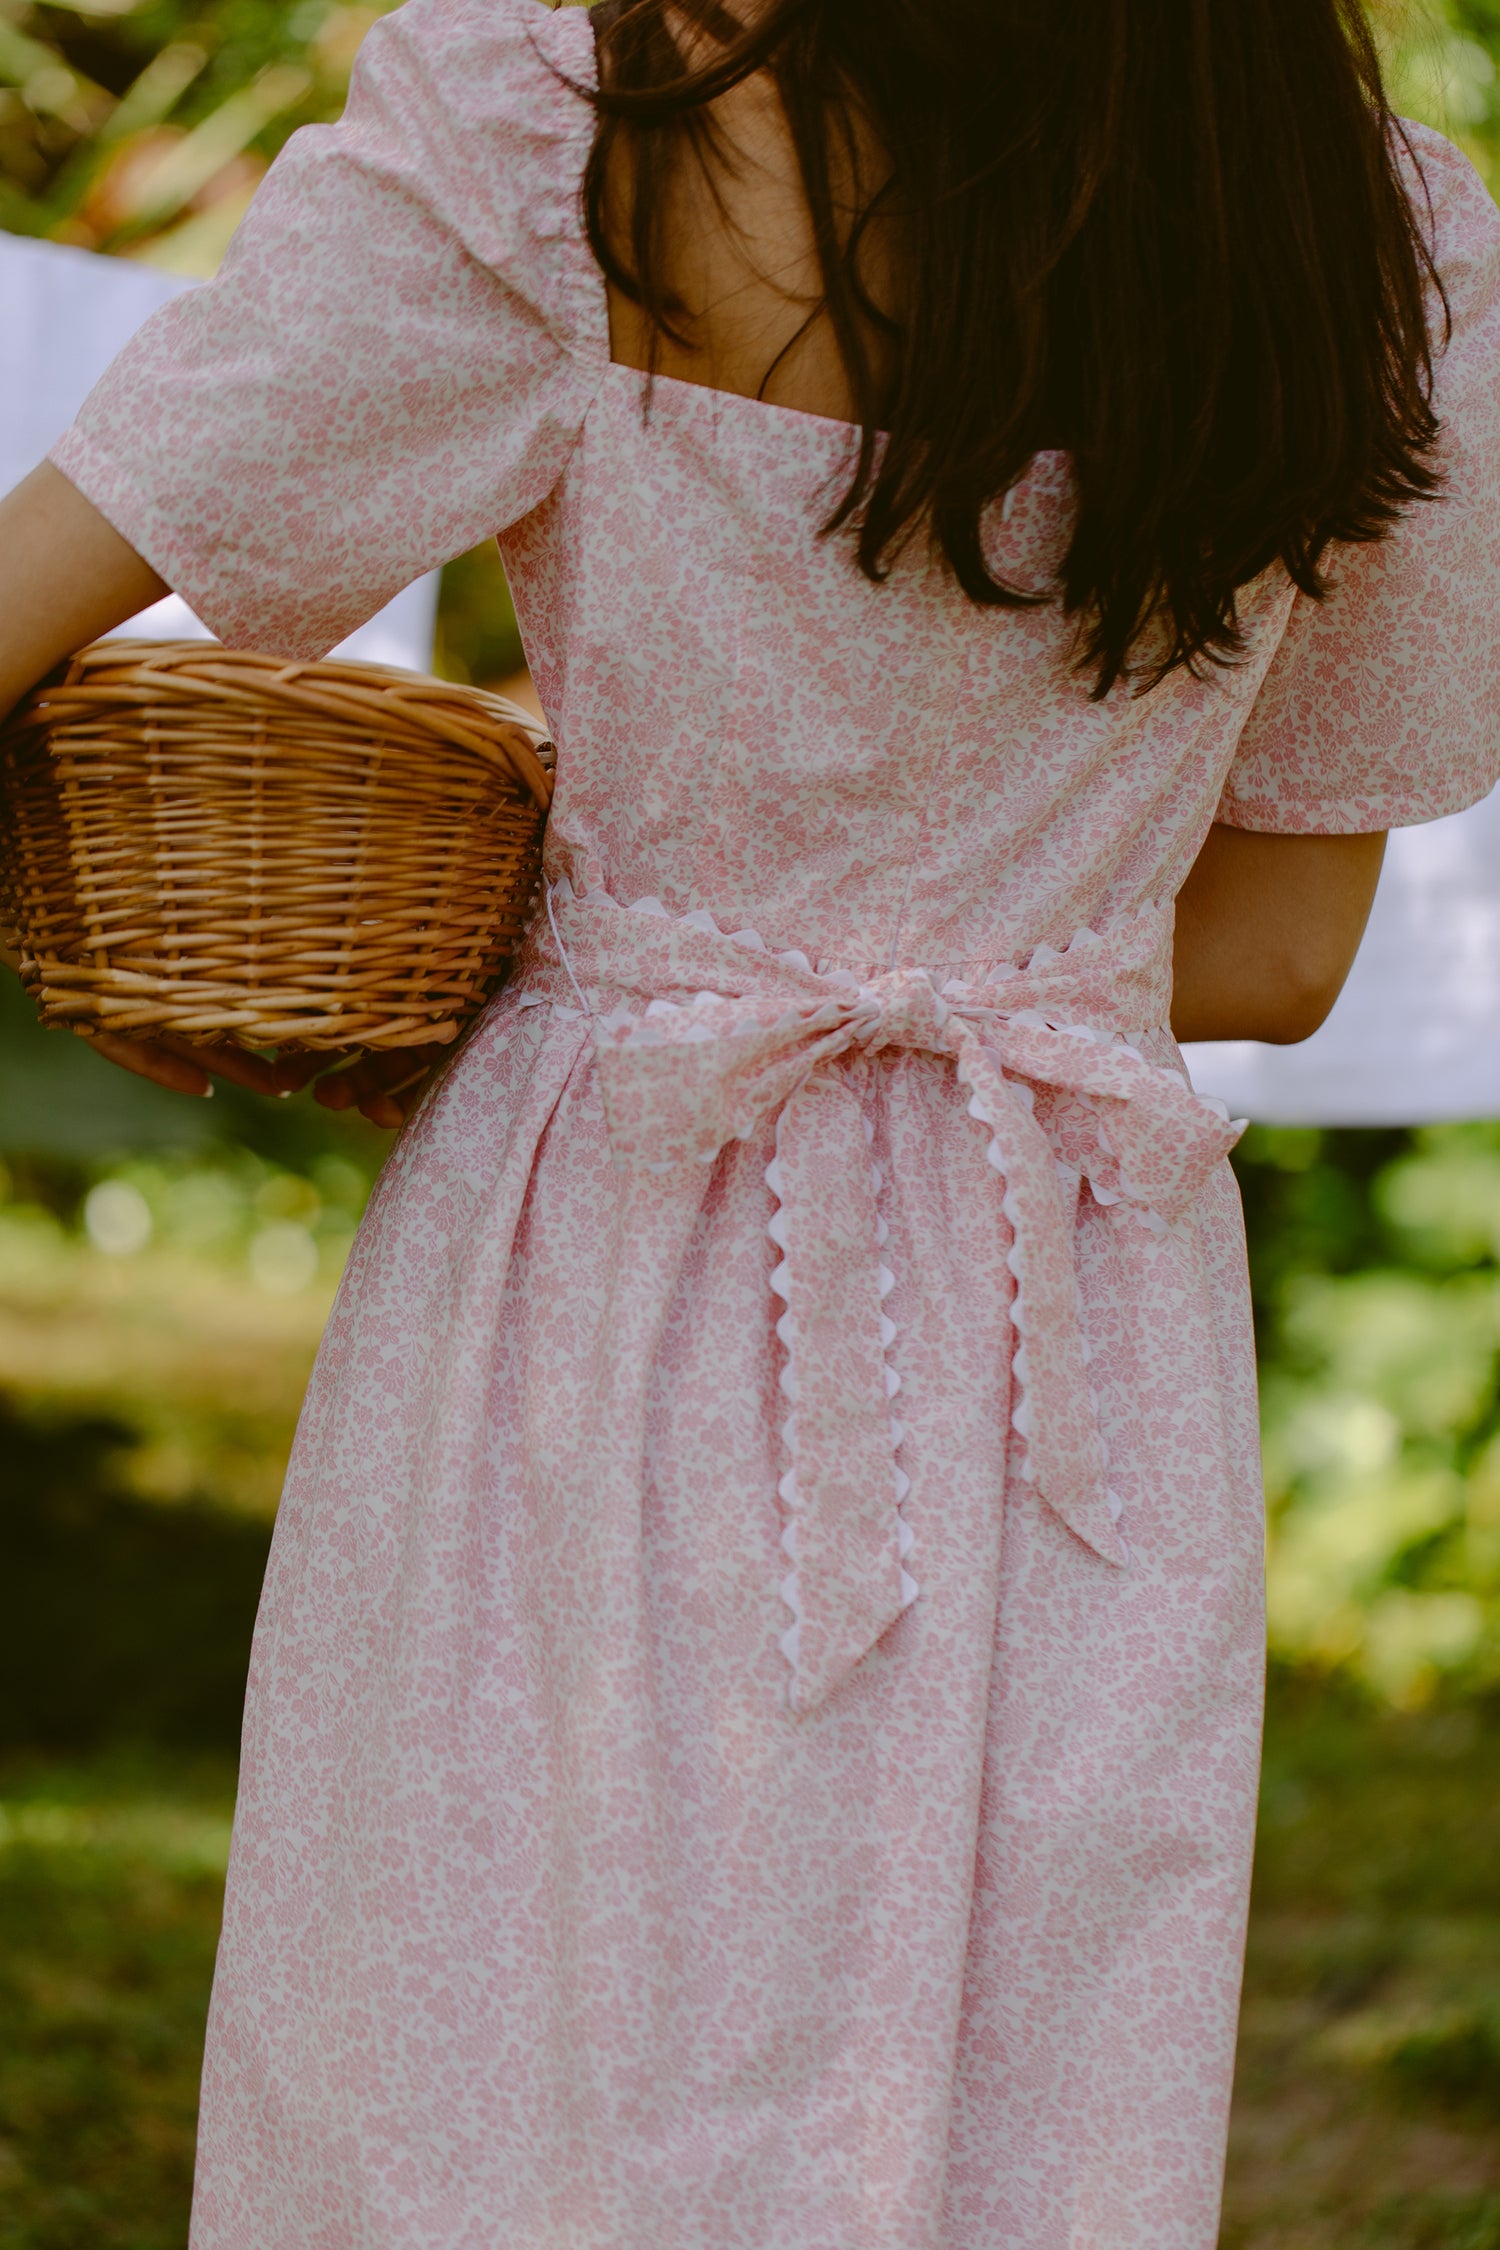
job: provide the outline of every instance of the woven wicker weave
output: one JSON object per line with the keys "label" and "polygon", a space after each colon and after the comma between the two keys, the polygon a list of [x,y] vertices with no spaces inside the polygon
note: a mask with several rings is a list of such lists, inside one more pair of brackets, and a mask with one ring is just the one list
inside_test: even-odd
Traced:
{"label": "woven wicker weave", "polygon": [[382,666],[331,661],[297,665],[204,643],[98,642],[22,704],[0,733],[0,913],[22,955],[22,974],[44,1021],[82,1031],[284,1048],[399,1047],[452,1040],[494,988],[534,908],[553,753],[528,715],[503,698]]}

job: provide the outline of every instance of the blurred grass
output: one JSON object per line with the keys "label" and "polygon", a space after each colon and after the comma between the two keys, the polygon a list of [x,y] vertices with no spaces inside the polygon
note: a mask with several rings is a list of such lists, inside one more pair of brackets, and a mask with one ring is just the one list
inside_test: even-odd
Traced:
{"label": "blurred grass", "polygon": [[164,1505],[133,1488],[124,1467],[136,1432],[104,1417],[57,1418],[0,1403],[0,1575],[8,1590],[7,1628],[0,1640],[0,1755],[126,1747],[232,1754],[236,1746],[250,1639],[268,1542],[268,1518],[227,1509],[197,1490]]}
{"label": "blurred grass", "polygon": [[33,1755],[0,1766],[0,2250],[182,2250],[190,2194],[198,2071],[232,1809],[232,1763],[225,1754],[193,1760],[117,1752],[85,1763],[53,1764]]}
{"label": "blurred grass", "polygon": [[1222,2250],[1342,2250],[1343,2244],[1410,2250],[1500,2250],[1500,1712],[1492,1699],[1416,1714],[1398,1712],[1284,1669],[1274,1673]]}

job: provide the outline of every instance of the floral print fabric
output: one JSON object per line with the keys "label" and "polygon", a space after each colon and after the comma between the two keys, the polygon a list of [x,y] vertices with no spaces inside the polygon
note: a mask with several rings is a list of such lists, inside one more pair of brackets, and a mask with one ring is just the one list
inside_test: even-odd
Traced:
{"label": "floral print fabric", "polygon": [[[257,1632],[230,1884],[206,2063],[193,2250],[1210,2250],[1215,2235],[1254,1804],[1261,1666],[1261,1505],[1243,1245],[1223,1119],[1189,1091],[1166,1023],[1173,899],[1214,816],[1286,830],[1376,827],[1455,810],[1494,780],[1498,219],[1457,152],[1414,134],[1455,321],[1437,376],[1449,428],[1449,496],[1342,565],[1338,597],[1315,613],[1273,574],[1246,592],[1242,663],[1090,703],[1056,611],[979,612],[914,551],[876,588],[817,527],[850,457],[845,426],[610,365],[605,300],[578,218],[593,51],[587,13],[518,0],[412,0],[369,35],[343,126],[299,133],[274,168],[218,282],[166,310],[119,360],[54,458],[225,637],[315,656],[429,564],[497,530],[559,756],[547,897],[514,976],[392,1153],[349,1264],[299,1429]],[[992,558],[1021,583],[1046,584],[1070,519],[1068,462],[1042,454],[987,527]]]}
{"label": "floral print fabric", "polygon": [[[901,1508],[911,1482],[895,1462],[904,1433],[890,1406],[902,1384],[885,1354],[896,1333],[879,1307],[895,1276],[881,1261],[880,1165],[868,1159],[873,1127],[854,1091],[829,1067],[845,1056],[902,1049],[950,1057],[970,1115],[992,1130],[985,1155],[1004,1185],[1016,1350],[1012,1424],[1025,1442],[1021,1469],[1078,1537],[1105,1561],[1129,1564],[1085,1368],[1072,1255],[1074,1208],[1083,1178],[1102,1202],[1132,1201],[1148,1225],[1179,1217],[1238,1135],[1220,1112],[1198,1100],[1173,1070],[1150,1066],[1131,1046],[1070,1018],[1082,1003],[1109,1022],[1144,982],[1159,1012],[1169,1004],[1169,920],[1139,916],[1109,945],[1085,931],[1069,950],[977,986],[901,970],[862,984],[846,971],[819,979],[802,956],[724,940],[705,915],[674,922],[664,911],[624,914],[597,890],[578,902],[567,883],[549,900],[548,931],[566,975],[620,996],[595,1028],[594,1057],[614,1163],[658,1173],[708,1161],[773,1118],[776,1152],[766,1178],[778,1207],[767,1231],[783,1254],[770,1283],[788,1307],[777,1328],[788,1355],[781,1382],[795,1410],[783,1427],[787,1520],[782,1543],[794,1566],[781,1586],[794,1620],[780,1643],[791,1667],[790,1705],[803,1712],[840,1686],[919,1590],[904,1566],[912,1538]],[[561,991],[558,978],[523,956],[518,983],[527,1003]],[[696,987],[687,1004],[663,995]]]}

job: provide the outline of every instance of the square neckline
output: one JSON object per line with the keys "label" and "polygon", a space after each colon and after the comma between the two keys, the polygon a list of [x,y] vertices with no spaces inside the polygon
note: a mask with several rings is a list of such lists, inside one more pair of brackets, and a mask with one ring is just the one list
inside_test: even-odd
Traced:
{"label": "square neckline", "polygon": [[[659,372],[654,373],[610,356],[606,365],[611,375],[629,378],[636,391],[653,396],[663,390],[685,405],[700,398],[707,409],[742,407],[759,409],[764,417],[778,417],[835,434],[847,443],[859,444],[863,428],[859,423],[802,409],[757,396]],[[877,441],[886,434],[878,431]]]}
{"label": "square neckline", "polygon": [[[791,406],[753,394],[697,382],[693,378],[656,373],[615,358],[610,347],[610,311],[608,282],[585,235],[584,245],[596,285],[606,347],[606,363],[609,371],[632,377],[638,386],[665,386],[671,394],[699,392],[716,405],[743,405],[761,409],[769,415],[791,417],[803,424],[819,426],[857,444],[863,432],[860,423]],[[587,24],[587,48],[594,88],[598,89],[598,33],[601,26],[618,8],[620,0],[596,0],[595,6],[565,11],[570,15],[582,16]],[[565,12],[557,9],[554,21]]]}
{"label": "square neckline", "polygon": [[[846,449],[862,443],[863,424],[681,376],[650,371],[613,357],[610,341],[610,312],[608,282],[582,229],[581,246],[595,289],[607,376],[629,378],[638,394],[645,394],[650,385],[684,405],[701,398],[704,411],[745,408],[755,410],[759,418],[773,428],[777,419],[838,437]],[[594,6],[550,8],[552,24],[582,18],[587,31],[587,55],[594,86],[598,85],[597,33],[600,19],[608,13],[608,0]],[[1035,476],[1041,464],[1068,460],[1066,449],[1040,447],[1007,494],[996,496],[997,503],[1007,505]],[[889,434],[882,430],[874,433],[877,445]]]}

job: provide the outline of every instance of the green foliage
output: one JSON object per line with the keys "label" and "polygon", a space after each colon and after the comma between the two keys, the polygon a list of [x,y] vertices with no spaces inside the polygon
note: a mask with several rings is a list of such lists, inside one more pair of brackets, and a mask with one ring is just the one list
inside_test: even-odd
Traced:
{"label": "green foliage", "polygon": [[[112,1069],[77,1042],[38,1032],[12,980],[0,978],[0,1132],[11,1196],[0,1208],[0,1360],[14,1396],[0,1404],[0,1576],[9,1596],[0,1672],[0,2250],[180,2250],[185,2239],[197,2070],[227,1845],[238,1703],[274,1485],[327,1291],[385,1142],[304,1099],[272,1105],[223,1087],[212,1104],[186,1102]],[[1500,1806],[1493,1781],[1500,1748],[1500,1125],[1399,1133],[1252,1132],[1241,1151],[1263,1376],[1276,1653],[1225,2250],[1500,2250],[1494,2123],[1500,2112]],[[0,0],[0,226],[209,274],[269,160],[297,124],[338,114],[355,46],[380,8],[326,0]],[[1377,0],[1396,106],[1449,132],[1500,182],[1500,0]],[[513,614],[492,549],[445,572],[437,664],[451,677],[492,682],[521,662]]]}
{"label": "green foliage", "polygon": [[[209,1147],[197,1151],[142,1153],[89,1167],[13,1152],[8,1199],[0,1202],[0,1379],[17,1402],[19,1470],[0,1539],[20,1540],[36,1568],[40,1552],[64,1554],[75,1536],[46,1514],[50,1458],[76,1432],[81,1450],[68,1475],[86,1497],[108,1488],[158,1509],[201,1506],[266,1523],[273,1512],[311,1363],[370,1177],[346,1156],[319,1156],[303,1171],[270,1164],[249,1151]],[[46,1584],[66,1609],[73,1602],[66,1563],[58,1562]],[[80,1538],[107,1539],[120,1524],[109,1508]],[[148,1572],[142,1614],[152,1607]]]}
{"label": "green foliage", "polygon": [[373,1173],[389,1138],[357,1117],[323,1110],[309,1093],[274,1102],[221,1082],[210,1101],[185,1098],[117,1068],[67,1032],[43,1030],[17,978],[5,970],[0,973],[0,1154],[13,1168],[22,1160],[30,1176],[72,1183],[80,1193],[98,1165],[131,1151],[246,1150],[271,1163],[305,1171],[323,1156],[342,1156]]}
{"label": "green foliage", "polygon": [[[1270,1540],[1271,1645],[1281,1658],[1354,1678],[1380,1699],[1406,1706],[1500,1682],[1500,1126],[1466,1125],[1382,1133],[1250,1132],[1236,1160],[1246,1199],[1260,1353]],[[385,1141],[304,1101],[272,1105],[226,1091],[209,1105],[147,1089],[59,1034],[43,1034],[16,1013],[0,1033],[0,1146],[11,1168],[11,1204],[0,1204],[1,1325],[14,1370],[36,1366],[44,1333],[95,1374],[30,1390],[47,1411],[112,1415],[137,1433],[132,1488],[150,1495],[270,1495],[302,1368]],[[250,1397],[231,1379],[246,1299],[260,1294],[289,1302],[278,1389]],[[137,1293],[129,1332],[121,1330],[101,1267]]]}
{"label": "green foliage", "polygon": [[[1274,1680],[1224,2250],[1500,2250],[1500,2185],[1494,2186],[1493,2044],[1466,2026],[1492,2023],[1496,1996],[1494,1867],[1500,1859],[1500,1809],[1494,1788],[1500,1714],[1479,1704],[1461,1713],[1397,1715],[1281,1676]],[[137,1746],[68,1761],[14,1752],[0,1767],[0,2250],[183,2250],[197,2071],[229,1834],[232,1774],[226,1759]],[[143,1651],[143,1666],[212,1689],[197,1649]]]}
{"label": "green foliage", "polygon": [[440,676],[467,684],[498,687],[524,668],[525,658],[512,600],[496,546],[492,542],[452,561],[442,573],[434,666]]}
{"label": "green foliage", "polygon": [[1459,142],[1494,186],[1500,177],[1500,0],[1377,0],[1371,11],[1383,36],[1391,96],[1397,111],[1436,126]]}
{"label": "green foliage", "polygon": [[13,4],[0,8],[0,224],[104,250],[149,254],[155,262],[186,273],[211,272],[269,159],[298,124],[338,115],[358,41],[382,8],[333,0],[138,0],[100,0],[92,7]]}
{"label": "green foliage", "polygon": [[1446,2108],[1469,2110],[1486,2119],[1500,2121],[1500,2010],[1493,2006],[1456,2008],[1446,2018],[1422,2024],[1401,2036],[1391,2047],[1387,2066],[1398,2087],[1416,2097],[1432,2099]]}
{"label": "green foliage", "polygon": [[1480,2193],[1476,2195],[1403,2196],[1389,2200],[1373,2217],[1360,2238],[1367,2250],[1500,2250],[1500,2194]]}
{"label": "green foliage", "polygon": [[1266,1473],[1272,1528],[1268,1578],[1273,1648],[1288,1659],[1347,1670],[1388,1701],[1416,1705],[1440,1691],[1479,1688],[1500,1678],[1500,1124],[1434,1126],[1409,1134],[1251,1131],[1237,1160],[1247,1202],[1261,1359]]}

